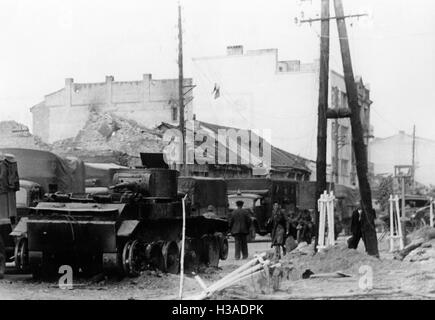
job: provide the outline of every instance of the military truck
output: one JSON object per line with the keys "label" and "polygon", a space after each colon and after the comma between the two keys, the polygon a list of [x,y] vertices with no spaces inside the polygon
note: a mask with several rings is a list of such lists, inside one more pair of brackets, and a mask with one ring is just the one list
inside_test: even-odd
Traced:
{"label": "military truck", "polygon": [[20,179],[29,181],[34,184],[32,186],[27,183],[22,184],[24,189],[34,189],[36,183],[38,184],[42,194],[47,193],[85,193],[85,170],[84,163],[76,157],[61,157],[51,152],[40,150],[17,148],[1,148],[0,153],[9,154],[13,155],[17,163]]}
{"label": "military truck", "polygon": [[128,167],[118,165],[114,163],[96,163],[84,162],[85,170],[85,192],[89,194],[108,193],[108,188],[111,184],[114,176],[120,169],[128,169]]}
{"label": "military truck", "polygon": [[17,168],[17,164],[13,156],[9,154],[1,154],[0,157],[0,278],[3,278],[6,266],[6,262],[20,255],[20,253],[17,249],[13,237],[10,236],[12,229],[17,223],[17,216],[15,192],[19,190],[19,181]]}
{"label": "military truck", "polygon": [[[232,210],[236,208],[236,202],[240,200],[244,202],[244,207],[250,210],[252,217],[252,225],[256,234],[265,235],[270,232],[270,228],[266,225],[272,214],[273,203],[277,202],[281,204],[286,203],[288,210],[295,210],[297,202],[298,182],[293,180],[285,179],[261,178],[231,178],[227,180],[229,209]],[[253,235],[251,231],[251,240]]]}
{"label": "military truck", "polygon": [[180,176],[178,179],[178,191],[181,196],[188,195],[191,203],[192,211],[195,211],[199,214],[205,214],[208,210],[209,206],[212,206],[215,214],[221,217],[226,217],[228,214],[228,207],[227,188],[226,181],[222,178],[195,177],[193,176]]}

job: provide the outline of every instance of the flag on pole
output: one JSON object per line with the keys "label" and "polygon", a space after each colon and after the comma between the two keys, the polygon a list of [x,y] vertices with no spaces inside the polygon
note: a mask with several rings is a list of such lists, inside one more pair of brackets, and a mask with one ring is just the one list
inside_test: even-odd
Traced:
{"label": "flag on pole", "polygon": [[216,99],[220,97],[220,87],[216,82],[212,93],[214,95],[214,99]]}

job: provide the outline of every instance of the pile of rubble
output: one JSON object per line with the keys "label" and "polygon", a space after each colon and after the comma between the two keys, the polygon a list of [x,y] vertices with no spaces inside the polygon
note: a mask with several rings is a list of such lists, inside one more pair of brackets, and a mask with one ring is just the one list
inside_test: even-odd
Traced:
{"label": "pile of rubble", "polygon": [[0,124],[0,148],[23,148],[30,149],[51,151],[51,146],[45,143],[37,136],[31,134],[28,127],[15,121],[2,121]]}
{"label": "pile of rubble", "polygon": [[[139,156],[139,152],[148,152],[155,153],[162,152],[164,146],[161,133],[144,127],[133,121],[108,113],[101,114],[94,111],[90,113],[89,119],[76,137],[55,142],[53,145],[53,152],[62,155],[72,155],[79,156],[81,153],[86,159],[99,156],[113,152],[118,153],[120,157],[124,157],[122,161],[110,161],[123,165],[135,166],[141,164]],[[97,161],[101,163],[107,161]]]}
{"label": "pile of rubble", "polygon": [[414,232],[407,236],[407,243],[410,243],[402,250],[395,253],[395,259],[400,260],[407,262],[415,262],[424,261],[435,260],[435,229],[429,226],[426,226]]}
{"label": "pile of rubble", "polygon": [[291,266],[291,271],[288,278],[294,280],[301,279],[304,273],[308,272],[315,274],[341,272],[347,274],[354,275],[358,274],[360,267],[364,265],[368,265],[378,271],[390,269],[400,264],[400,261],[382,258],[381,259],[367,255],[364,251],[348,249],[346,244],[343,243],[326,249],[314,254],[313,245],[307,246],[302,246],[291,252],[284,257],[283,261]]}
{"label": "pile of rubble", "polygon": [[162,140],[162,132],[150,129],[140,125],[134,121],[123,118],[111,113],[100,113],[92,111],[85,125],[75,137],[57,141],[52,144],[45,143],[38,137],[31,134],[28,127],[14,121],[6,121],[0,122],[0,148],[20,148],[50,151],[61,156],[75,156],[89,162],[108,162],[115,163],[126,166],[134,166],[141,165],[139,153],[141,152],[158,153],[162,152],[165,146]]}

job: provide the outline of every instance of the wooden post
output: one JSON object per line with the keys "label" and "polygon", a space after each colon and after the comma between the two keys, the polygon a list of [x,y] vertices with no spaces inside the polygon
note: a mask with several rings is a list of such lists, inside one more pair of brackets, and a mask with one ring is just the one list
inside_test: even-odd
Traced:
{"label": "wooden post", "polygon": [[334,132],[335,138],[335,150],[334,169],[335,183],[339,184],[339,123],[338,119],[335,119],[335,128]]}
{"label": "wooden post", "polygon": [[324,248],[325,246],[325,238],[326,218],[326,213],[327,215],[326,208],[327,204],[326,199],[327,201],[327,195],[325,190],[324,193],[320,195],[320,199],[318,200],[319,214],[318,235],[318,243],[317,247],[320,248]]}
{"label": "wooden post", "polygon": [[345,22],[343,5],[341,0],[334,0],[334,4],[341,51],[344,75],[349,106],[351,110],[351,116],[350,116],[352,132],[352,140],[356,161],[356,166],[362,205],[366,218],[363,220],[362,227],[365,239],[364,244],[369,255],[379,256],[376,230],[374,221],[375,217],[374,211],[372,207],[371,191],[368,179],[367,153],[360,116],[360,109],[352,65],[349,46],[347,31]]}
{"label": "wooden post", "polygon": [[402,239],[403,243],[406,244],[406,234],[405,221],[404,219],[406,218],[405,199],[405,193],[406,188],[405,183],[405,177],[401,177],[401,185],[402,189],[401,191],[402,195],[401,208],[401,214],[399,218],[399,219],[403,219],[403,223],[401,223],[401,234],[403,238]]}
{"label": "wooden post", "polygon": [[[329,48],[330,44],[329,33],[330,21],[329,23],[330,9],[330,4],[329,0],[321,0],[321,18],[325,20],[321,20],[321,33],[319,81],[318,119],[317,134],[317,151],[316,174],[316,198],[318,200],[327,187],[326,178],[326,174],[327,132],[327,123],[326,112],[328,107],[329,57]],[[316,252],[319,239],[318,227],[316,229],[314,249]],[[316,208],[315,224],[319,227],[319,207]]]}
{"label": "wooden post", "polygon": [[412,186],[414,193],[415,191],[415,186],[416,188],[415,179],[415,142],[416,136],[415,138],[416,131],[416,127],[414,124],[413,129],[413,134],[412,151]]}
{"label": "wooden post", "polygon": [[393,252],[394,250],[394,212],[393,199],[393,195],[390,195],[390,233],[390,252]]}
{"label": "wooden post", "polygon": [[184,86],[183,63],[183,44],[182,25],[181,6],[179,3],[178,8],[178,40],[179,38],[178,55],[179,79],[178,83],[179,89],[178,87],[179,103],[179,129],[182,134],[182,164],[184,172],[184,176],[188,176],[188,170],[186,160],[186,135],[184,113]]}
{"label": "wooden post", "polygon": [[403,177],[399,178],[401,179],[401,215],[400,213],[401,218],[404,218],[405,216],[405,178]]}
{"label": "wooden post", "polygon": [[400,250],[402,250],[404,246],[404,239],[402,231],[402,225],[400,213],[399,202],[399,198],[396,194],[396,214],[397,220],[396,218],[397,224],[397,229],[396,227],[397,233],[397,239],[399,239],[399,246]]}
{"label": "wooden post", "polygon": [[180,279],[179,294],[179,298],[182,299],[184,280],[184,266],[185,246],[185,241],[186,221],[186,212],[185,201],[187,197],[187,194],[183,197],[182,202],[182,215],[183,213],[182,220],[182,236],[181,243],[180,264]]}
{"label": "wooden post", "polygon": [[328,231],[329,245],[331,245],[331,246],[335,245],[335,227],[334,229],[335,224],[334,207],[334,203],[335,197],[333,192],[332,190],[328,196]]}
{"label": "wooden post", "polygon": [[433,217],[434,219],[433,214],[434,214],[433,209],[434,203],[433,203],[434,201],[432,197],[430,199],[430,223],[429,221],[430,227],[433,227],[434,226]]}

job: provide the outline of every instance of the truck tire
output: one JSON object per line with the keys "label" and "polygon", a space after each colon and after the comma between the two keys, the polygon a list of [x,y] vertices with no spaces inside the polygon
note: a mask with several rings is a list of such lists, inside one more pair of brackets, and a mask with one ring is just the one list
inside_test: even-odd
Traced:
{"label": "truck tire", "polygon": [[3,279],[6,267],[6,257],[5,246],[2,237],[0,237],[0,279]]}

